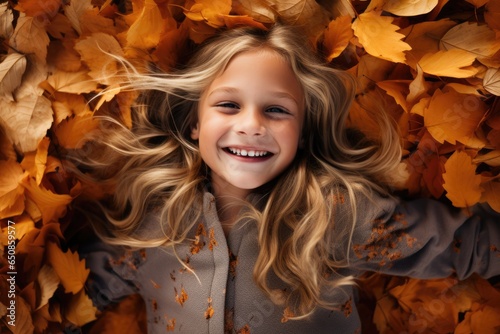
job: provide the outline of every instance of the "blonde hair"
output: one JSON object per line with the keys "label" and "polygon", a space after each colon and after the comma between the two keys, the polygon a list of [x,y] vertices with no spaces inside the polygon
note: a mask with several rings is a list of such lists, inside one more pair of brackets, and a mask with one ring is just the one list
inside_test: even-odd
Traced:
{"label": "blonde hair", "polygon": [[[102,134],[106,149],[87,163],[94,181],[106,184],[114,189],[113,201],[102,208],[109,222],[105,229],[96,223],[98,234],[110,243],[139,247],[153,247],[161,245],[174,245],[185,240],[189,231],[201,216],[201,200],[207,173],[195,142],[190,139],[189,133],[196,120],[197,104],[203,91],[226,67],[231,59],[242,52],[263,48],[276,52],[288,62],[305,92],[306,114],[303,132],[303,144],[291,166],[273,182],[265,196],[265,203],[260,210],[248,203],[247,215],[258,223],[260,249],[254,270],[255,282],[271,297],[275,295],[267,281],[271,271],[291,287],[287,303],[294,303],[293,311],[297,318],[304,317],[311,313],[316,306],[335,307],[322,300],[320,292],[324,286],[336,287],[353,283],[350,278],[331,280],[327,276],[338,268],[347,266],[351,239],[356,220],[356,193],[361,191],[367,194],[373,190],[386,193],[386,188],[378,182],[395,169],[401,158],[399,137],[389,119],[382,114],[378,117],[383,139],[375,144],[363,139],[354,143],[345,124],[355,92],[355,80],[345,72],[336,70],[323,63],[305,46],[307,42],[293,28],[277,25],[268,31],[246,28],[233,29],[218,35],[204,45],[184,69],[168,74],[147,73],[143,75],[128,65],[127,83],[122,88],[143,92],[136,108],[133,128],[118,127]],[[328,199],[340,192],[348,195],[351,209],[349,219],[333,222],[334,204]],[[140,237],[141,223],[150,211],[158,215],[158,230],[163,232],[151,238]],[[341,245],[342,251],[332,252],[332,245]]]}

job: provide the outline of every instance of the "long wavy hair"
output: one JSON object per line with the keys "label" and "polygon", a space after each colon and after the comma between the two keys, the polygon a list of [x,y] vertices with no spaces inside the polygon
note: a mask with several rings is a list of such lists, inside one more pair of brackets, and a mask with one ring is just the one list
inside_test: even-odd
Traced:
{"label": "long wavy hair", "polygon": [[[185,68],[169,73],[144,73],[122,60],[127,66],[126,82],[120,89],[137,91],[142,94],[135,107],[133,127],[116,126],[110,131],[102,131],[99,138],[105,149],[85,163],[92,181],[113,189],[113,201],[101,206],[107,221],[106,225],[94,224],[98,234],[109,243],[139,247],[173,246],[186,240],[188,233],[200,218],[202,209],[201,200],[209,174],[201,158],[196,142],[190,139],[190,132],[197,119],[197,105],[203,92],[237,54],[263,48],[276,52],[289,64],[303,88],[306,106],[302,145],[296,157],[287,170],[278,177],[261,197],[265,204],[257,207],[247,202],[246,218],[251,217],[258,225],[260,248],[254,270],[254,281],[277,303],[279,298],[268,284],[268,277],[271,271],[292,288],[284,300],[290,306],[294,300],[293,311],[297,318],[308,316],[317,306],[330,308],[335,307],[322,299],[320,292],[324,286],[336,287],[354,282],[350,277],[333,280],[325,275],[349,264],[348,257],[352,235],[356,222],[356,193],[374,191],[387,193],[385,185],[380,183],[395,169],[401,158],[399,137],[391,121],[381,113],[375,116],[384,135],[379,142],[368,141],[345,126],[350,106],[355,96],[355,80],[347,73],[331,68],[317,57],[301,34],[291,27],[277,25],[267,31],[251,28],[237,28],[221,33],[203,45]],[[349,196],[350,216],[342,221],[334,221],[334,205],[327,199],[340,192]],[[149,233],[146,239],[140,232],[142,223],[148,214],[158,216],[158,233]],[[332,245],[342,245],[342,251],[332,252]]]}

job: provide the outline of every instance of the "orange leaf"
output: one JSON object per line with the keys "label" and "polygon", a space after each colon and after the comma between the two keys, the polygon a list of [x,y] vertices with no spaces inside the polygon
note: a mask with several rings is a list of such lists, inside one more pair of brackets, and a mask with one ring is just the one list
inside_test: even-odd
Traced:
{"label": "orange leaf", "polygon": [[0,173],[0,219],[20,215],[24,209],[24,190],[21,184],[21,182],[25,174],[20,165],[15,161],[10,160],[6,161],[0,160],[0,169],[3,173]]}
{"label": "orange leaf", "polygon": [[34,329],[33,322],[31,314],[31,309],[28,303],[20,296],[16,296],[15,301],[15,321],[13,322],[14,326],[11,326],[8,321],[9,318],[2,319],[7,323],[8,329],[14,334],[24,334],[33,333]]}
{"label": "orange leaf", "polygon": [[492,57],[500,48],[500,40],[496,38],[495,32],[485,25],[480,25],[477,23],[465,22],[450,29],[440,40],[440,50],[448,50],[459,49],[467,51],[478,57]]}
{"label": "orange leaf", "polygon": [[190,19],[194,21],[202,21],[206,23],[210,26],[215,28],[219,28],[224,26],[224,22],[223,15],[229,15],[231,8],[231,0],[220,0],[216,1],[208,0],[194,0],[195,3],[188,9],[184,11],[185,15]]}
{"label": "orange leaf", "polygon": [[80,94],[81,93],[88,93],[92,92],[96,90],[98,85],[96,81],[92,80],[87,71],[83,70],[78,72],[71,72],[57,71],[47,78],[46,83],[51,87],[44,86],[44,88],[50,91],[55,91],[60,92]]}
{"label": "orange leaf", "polygon": [[267,28],[261,23],[257,21],[253,18],[249,16],[245,15],[223,15],[224,23],[227,27],[227,28],[231,29],[235,28],[239,26],[246,26],[258,28],[263,30],[267,30]]}
{"label": "orange leaf", "polygon": [[415,16],[428,13],[434,9],[438,3],[438,0],[422,0],[418,1],[412,0],[387,0],[383,6],[383,10],[399,16]]}
{"label": "orange leaf", "polygon": [[396,32],[400,28],[396,25],[392,24],[393,18],[386,16],[381,16],[379,12],[367,12],[359,15],[357,19],[353,22],[352,27],[354,31],[354,35],[358,37],[359,41],[367,52],[374,56],[394,62],[405,63],[405,56],[404,51],[411,50],[411,46],[401,40],[405,35]]}
{"label": "orange leaf", "polygon": [[66,213],[66,207],[72,200],[71,196],[62,194],[56,194],[51,191],[46,189],[43,185],[37,186],[35,179],[31,178],[27,178],[22,182],[26,190],[26,194],[36,205],[41,212],[43,224],[45,224],[51,221],[56,221]]}
{"label": "orange leaf", "polygon": [[52,266],[59,277],[64,288],[67,293],[77,294],[81,290],[83,289],[85,282],[89,274],[90,270],[85,267],[85,260],[80,260],[77,252],[72,253],[70,249],[66,252],[63,252],[56,243],[48,241],[46,245],[47,262]]}
{"label": "orange leaf", "polygon": [[428,130],[437,141],[441,143],[445,141],[455,145],[457,141],[470,147],[479,148],[483,147],[485,144],[484,140],[478,138],[475,133],[487,111],[487,107],[483,101],[476,96],[460,94],[453,90],[443,93],[437,89],[431,100],[428,107],[424,112],[424,123]]}
{"label": "orange leaf", "polygon": [[43,1],[33,0],[19,0],[18,4],[15,9],[25,13],[27,16],[38,17],[38,20],[43,21],[43,20],[48,21],[58,12],[60,5],[61,7],[62,0],[47,0]]}
{"label": "orange leaf", "polygon": [[475,59],[475,55],[463,50],[457,49],[453,49],[448,51],[439,51],[433,54],[427,54],[422,57],[418,63],[425,73],[440,76],[459,78],[466,78],[474,76],[478,71],[475,69],[466,68],[466,67],[472,65]]}
{"label": "orange leaf", "polygon": [[54,95],[54,99],[52,106],[55,116],[54,125],[58,125],[65,119],[74,115],[85,114],[91,112],[88,104],[85,99],[83,95],[66,93],[57,93],[57,91]]}
{"label": "orange leaf", "polygon": [[66,319],[75,325],[80,327],[96,319],[97,308],[93,306],[91,299],[86,294],[84,289],[82,289],[75,295],[71,296],[71,299],[64,312]]}
{"label": "orange leaf", "polygon": [[269,5],[265,0],[234,0],[233,3],[233,10],[238,14],[243,15],[247,15],[255,19],[256,21],[264,23],[274,23],[276,20],[276,12]]}
{"label": "orange leaf", "polygon": [[65,148],[72,149],[77,149],[81,148],[89,140],[85,136],[98,127],[99,123],[93,116],[93,112],[88,112],[88,113],[75,116],[75,117],[64,120],[55,128],[55,133],[58,139],[59,145]]}
{"label": "orange leaf", "polygon": [[450,199],[455,207],[465,208],[470,207],[477,203],[481,198],[481,194],[483,190],[481,187],[481,176],[475,174],[476,167],[472,162],[471,158],[467,153],[458,151],[451,156],[445,164],[445,168],[446,172],[443,175],[444,182],[443,186],[447,192],[446,196]]}
{"label": "orange leaf", "polygon": [[145,0],[144,5],[140,14],[136,21],[131,25],[127,32],[127,46],[146,50],[155,47],[160,40],[160,35],[162,31],[163,21],[161,12],[154,0]]}
{"label": "orange leaf", "polygon": [[12,46],[19,52],[26,54],[35,54],[38,62],[45,65],[47,54],[47,48],[50,42],[49,37],[44,27],[42,22],[35,18],[26,16],[21,16],[18,20],[14,33],[10,42]]}
{"label": "orange leaf", "polygon": [[351,22],[352,18],[349,16],[341,16],[330,22],[325,32],[323,45],[324,44],[327,54],[327,60],[330,61],[339,56],[349,43],[350,40],[353,36],[353,31],[351,28]]}
{"label": "orange leaf", "polygon": [[490,28],[499,31],[500,29],[500,0],[491,0],[485,5],[484,18],[486,22]]}
{"label": "orange leaf", "polygon": [[486,202],[490,205],[492,209],[498,212],[500,212],[500,182],[497,181],[499,180],[490,180],[490,181],[482,184],[484,191],[482,195],[481,202]]}
{"label": "orange leaf", "polygon": [[409,93],[409,87],[410,81],[406,80],[390,80],[386,81],[377,82],[377,86],[381,88],[390,96],[394,98],[398,105],[402,107],[405,112],[408,112],[408,108],[406,98]]}

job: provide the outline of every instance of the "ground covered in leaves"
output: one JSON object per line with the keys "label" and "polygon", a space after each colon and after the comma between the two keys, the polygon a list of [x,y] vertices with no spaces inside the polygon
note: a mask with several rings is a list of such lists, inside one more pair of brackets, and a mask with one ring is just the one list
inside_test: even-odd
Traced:
{"label": "ground covered in leaves", "polygon": [[[187,54],[205,39],[220,30],[245,25],[265,29],[277,21],[302,27],[323,57],[334,66],[348,71],[358,78],[359,88],[349,121],[374,140],[381,135],[368,115],[381,106],[399,124],[404,151],[400,170],[391,180],[396,190],[409,197],[435,197],[465,210],[478,202],[487,202],[495,211],[500,211],[500,51],[500,0],[375,0],[371,1],[295,0],[133,0],[129,1],[53,0],[2,0],[0,4],[0,204],[1,233],[0,329],[17,333],[53,333],[81,328],[93,333],[119,333],[123,328],[140,333],[144,325],[144,302],[133,295],[114,308],[101,313],[93,306],[84,288],[89,273],[75,248],[68,241],[80,230],[71,205],[77,198],[102,196],[102,190],[84,184],[67,171],[67,154],[86,155],[88,147],[83,136],[99,126],[93,115],[111,114],[130,126],[133,94],[119,91],[119,82],[111,79],[120,67],[107,53],[123,56],[137,64],[151,62],[164,71],[184,62]],[[500,329],[500,287],[497,282],[476,277],[461,282],[452,278],[426,281],[369,274],[361,286],[363,303],[360,307],[366,332],[397,333],[498,333]],[[91,99],[104,88],[109,86],[118,88],[96,100]],[[15,327],[11,321],[11,303],[15,303]]]}

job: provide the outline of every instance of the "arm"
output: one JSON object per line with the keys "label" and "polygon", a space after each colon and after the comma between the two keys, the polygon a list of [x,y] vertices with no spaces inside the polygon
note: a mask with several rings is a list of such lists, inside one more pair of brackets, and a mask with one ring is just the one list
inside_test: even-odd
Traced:
{"label": "arm", "polygon": [[434,278],[445,277],[456,274],[459,279],[463,279],[476,272],[486,278],[500,274],[500,214],[495,212],[485,205],[477,205],[472,208],[470,216],[464,212],[430,199],[422,199],[406,202],[399,202],[392,199],[378,198],[372,201],[362,198],[359,202],[358,211],[360,224],[355,229],[350,257],[352,268],[362,271],[369,270],[393,275],[408,276],[418,278]]}

